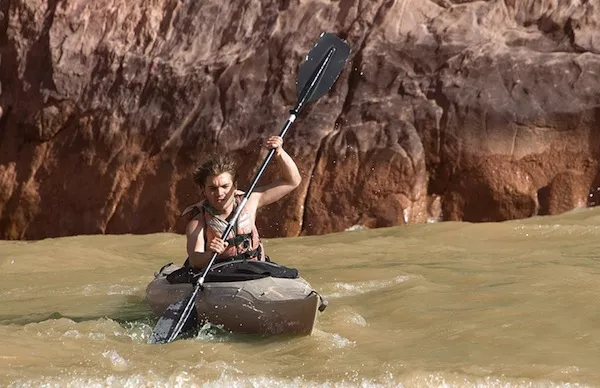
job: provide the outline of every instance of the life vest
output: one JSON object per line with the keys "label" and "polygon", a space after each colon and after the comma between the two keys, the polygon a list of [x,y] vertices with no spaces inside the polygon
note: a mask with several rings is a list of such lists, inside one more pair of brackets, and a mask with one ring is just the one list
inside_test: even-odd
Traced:
{"label": "life vest", "polygon": [[[241,259],[250,260],[265,260],[264,252],[260,238],[252,216],[245,208],[240,213],[234,227],[225,240],[229,243],[225,251],[218,255],[216,261]],[[187,208],[182,214],[191,213],[191,219],[201,214],[205,223],[204,232],[204,237],[205,247],[216,237],[221,238],[228,224],[227,220],[215,214],[208,202],[205,200]],[[242,195],[238,194],[234,197],[235,205],[232,214],[240,204]]]}

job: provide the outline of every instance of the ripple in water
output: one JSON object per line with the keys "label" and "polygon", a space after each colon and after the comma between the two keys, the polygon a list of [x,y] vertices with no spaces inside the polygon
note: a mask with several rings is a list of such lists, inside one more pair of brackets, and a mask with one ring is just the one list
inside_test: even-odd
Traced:
{"label": "ripple in water", "polygon": [[409,281],[410,277],[405,275],[401,275],[389,280],[375,280],[352,283],[335,283],[334,288],[338,290],[324,295],[329,298],[338,298],[358,295],[363,294],[377,290],[386,288]]}

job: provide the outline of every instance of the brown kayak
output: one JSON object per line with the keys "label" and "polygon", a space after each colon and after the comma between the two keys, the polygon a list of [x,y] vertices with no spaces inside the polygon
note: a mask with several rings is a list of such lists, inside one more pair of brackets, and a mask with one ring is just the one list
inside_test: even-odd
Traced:
{"label": "brown kayak", "polygon": [[[210,322],[232,332],[243,333],[311,335],[316,320],[317,311],[325,309],[326,303],[316,291],[303,279],[299,277],[295,279],[268,277],[259,279],[240,281],[204,283],[195,303],[199,322]],[[170,284],[165,276],[181,267],[172,265],[160,271],[146,288],[146,298],[154,315],[161,316],[169,305],[183,299],[192,292],[191,283]]]}

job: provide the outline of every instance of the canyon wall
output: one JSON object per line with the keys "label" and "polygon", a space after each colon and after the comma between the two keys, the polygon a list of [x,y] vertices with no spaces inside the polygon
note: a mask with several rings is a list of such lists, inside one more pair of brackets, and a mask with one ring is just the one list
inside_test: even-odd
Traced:
{"label": "canyon wall", "polygon": [[[341,231],[355,226],[376,227],[449,220],[497,221],[564,212],[577,207],[597,205],[600,192],[600,1],[552,0],[456,1],[440,0],[239,1],[232,5],[222,1],[142,0],[2,0],[0,10],[0,239],[34,239],[79,234],[183,231],[179,212],[200,198],[190,176],[198,162],[211,150],[233,153],[240,162],[240,190],[247,186],[264,156],[259,144],[267,135],[278,134],[296,100],[295,82],[298,67],[321,32],[329,31],[347,40],[353,49],[347,67],[330,93],[304,111],[285,140],[285,147],[296,160],[304,180],[299,188],[283,200],[260,210],[257,223],[264,236],[290,236]],[[272,165],[261,182],[268,182],[276,172]]]}

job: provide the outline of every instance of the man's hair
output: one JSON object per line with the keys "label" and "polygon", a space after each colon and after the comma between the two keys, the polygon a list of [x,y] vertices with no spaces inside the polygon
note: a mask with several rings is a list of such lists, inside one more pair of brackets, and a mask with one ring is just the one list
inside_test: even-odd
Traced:
{"label": "man's hair", "polygon": [[228,173],[231,175],[234,185],[237,180],[237,166],[233,159],[227,155],[221,154],[211,154],[195,171],[193,177],[195,183],[201,187],[204,187],[207,177],[219,175],[223,173]]}

